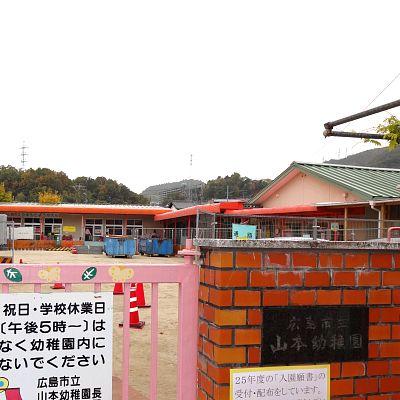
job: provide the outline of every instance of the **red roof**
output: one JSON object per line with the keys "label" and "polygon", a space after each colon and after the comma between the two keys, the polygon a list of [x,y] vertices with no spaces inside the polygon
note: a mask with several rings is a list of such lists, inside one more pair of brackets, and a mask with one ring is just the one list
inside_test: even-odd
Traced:
{"label": "red roof", "polygon": [[37,213],[49,213],[72,214],[109,214],[116,215],[155,215],[165,213],[170,210],[166,208],[135,205],[108,205],[86,204],[47,204],[25,203],[0,203],[0,213],[14,212]]}

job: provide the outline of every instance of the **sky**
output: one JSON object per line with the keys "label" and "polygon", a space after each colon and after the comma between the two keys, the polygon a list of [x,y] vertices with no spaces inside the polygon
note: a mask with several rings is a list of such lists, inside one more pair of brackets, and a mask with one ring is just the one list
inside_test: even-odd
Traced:
{"label": "sky", "polygon": [[[400,7],[399,1],[337,0],[333,2],[304,0],[259,1],[213,0],[156,1],[23,0],[0,2],[0,110],[1,164],[21,167],[20,148],[25,140],[27,148],[27,168],[45,167],[65,172],[72,178],[79,176],[105,176],[123,183],[137,193],[151,185],[191,178],[205,181],[237,172],[254,179],[274,178],[294,160],[316,162],[342,157],[374,147],[357,139],[323,138],[323,123],[362,111],[400,71],[398,43],[398,18]],[[385,90],[370,107],[399,99],[400,77]],[[345,130],[370,130],[390,114],[383,113],[351,124]],[[194,163],[190,167],[190,153]]]}

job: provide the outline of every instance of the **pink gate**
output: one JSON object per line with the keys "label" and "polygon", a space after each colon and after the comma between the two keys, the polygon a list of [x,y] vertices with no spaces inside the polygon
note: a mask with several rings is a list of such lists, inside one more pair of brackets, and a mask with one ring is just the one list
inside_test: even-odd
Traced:
{"label": "pink gate", "polygon": [[[189,247],[181,252],[185,260],[184,264],[121,264],[121,270],[115,269],[116,265],[96,264],[77,265],[59,264],[54,265],[44,264],[5,264],[1,266],[4,271],[14,267],[21,275],[16,283],[7,278],[5,273],[0,273],[0,281],[3,293],[9,293],[10,285],[23,284],[33,284],[35,293],[41,293],[42,285],[54,282],[64,282],[66,292],[71,292],[72,284],[94,284],[94,292],[100,292],[103,284],[115,283],[120,278],[124,283],[123,353],[122,380],[122,400],[136,400],[128,397],[129,386],[130,350],[130,329],[129,324],[130,302],[130,284],[137,282],[151,283],[152,302],[151,319],[151,357],[150,400],[157,400],[158,307],[158,284],[163,283],[179,283],[178,338],[177,392],[177,400],[196,400],[198,320],[198,267],[193,263],[195,254],[189,243]],[[96,270],[95,276],[91,278],[90,271],[94,266]],[[89,273],[85,278],[85,273]]]}

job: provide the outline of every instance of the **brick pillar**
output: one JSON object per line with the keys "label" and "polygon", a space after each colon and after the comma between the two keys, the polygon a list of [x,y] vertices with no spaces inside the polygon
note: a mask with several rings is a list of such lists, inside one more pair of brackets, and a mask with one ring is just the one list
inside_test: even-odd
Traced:
{"label": "brick pillar", "polygon": [[369,353],[367,361],[331,363],[331,399],[400,400],[400,252],[396,250],[383,252],[368,250],[361,251],[353,250],[308,251],[302,250],[257,250],[249,249],[225,250],[221,248],[207,248],[202,250],[205,255],[200,272],[199,311],[200,320],[198,370],[198,400],[229,400],[229,368],[253,367],[261,366],[262,308],[270,306],[368,305],[370,321],[369,330]]}

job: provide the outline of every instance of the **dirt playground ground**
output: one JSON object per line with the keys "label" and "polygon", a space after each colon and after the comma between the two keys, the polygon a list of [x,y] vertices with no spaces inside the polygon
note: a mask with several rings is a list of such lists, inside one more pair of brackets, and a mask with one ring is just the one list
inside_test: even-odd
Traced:
{"label": "dirt playground ground", "polygon": [[[176,400],[177,348],[178,318],[178,284],[160,284],[159,288],[158,371],[158,398],[165,400]],[[150,368],[150,331],[151,325],[150,308],[140,308],[140,320],[145,321],[145,327],[141,330],[131,329],[131,358],[130,379],[131,393],[130,400],[148,400],[150,378],[149,374]],[[183,259],[179,257],[167,258],[136,256],[132,259],[118,258],[111,258],[104,255],[75,255],[68,252],[44,251],[17,251],[15,257],[17,263],[21,258],[24,263],[37,263],[50,264],[54,263],[89,264],[146,264],[169,263],[183,263]],[[114,296],[114,330],[113,361],[113,400],[120,400],[120,383],[122,364],[122,330],[118,325],[122,320],[123,296]],[[73,285],[73,291],[93,290],[93,285]],[[33,292],[33,285],[20,285],[18,291]],[[151,290],[150,285],[145,285],[146,302],[149,303],[151,298]],[[113,291],[113,285],[103,285],[102,291]],[[43,285],[43,293],[52,291],[49,285]],[[0,256],[10,255],[10,252],[0,251]],[[12,288],[10,292],[15,292],[17,288]]]}

